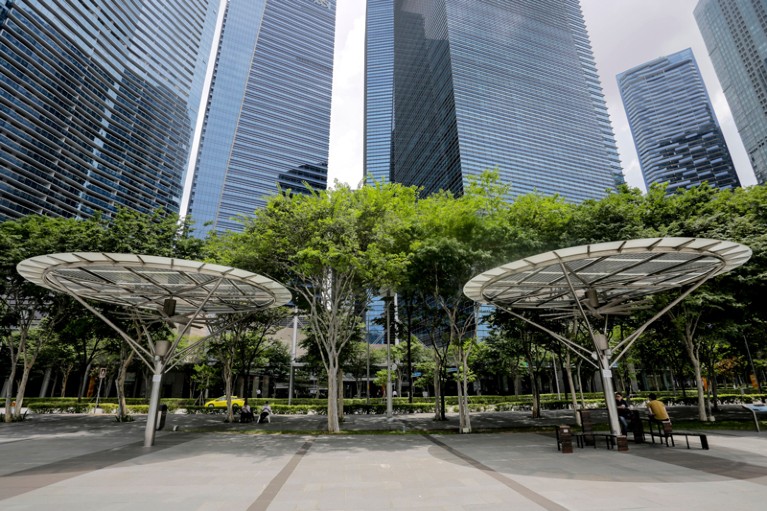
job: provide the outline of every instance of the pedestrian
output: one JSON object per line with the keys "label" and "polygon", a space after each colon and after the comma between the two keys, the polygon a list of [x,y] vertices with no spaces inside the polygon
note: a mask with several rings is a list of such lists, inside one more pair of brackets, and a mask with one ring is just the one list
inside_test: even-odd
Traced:
{"label": "pedestrian", "polygon": [[262,408],[259,419],[259,423],[263,424],[264,423],[270,423],[270,417],[272,413],[272,410],[270,406],[268,401],[267,401]]}
{"label": "pedestrian", "polygon": [[619,391],[615,396],[617,411],[621,429],[621,434],[625,435],[627,434],[631,411],[627,402]]}
{"label": "pedestrian", "polygon": [[254,415],[250,406],[249,405],[246,399],[243,406],[240,410],[240,423],[246,423],[253,422],[254,419]]}
{"label": "pedestrian", "polygon": [[649,401],[647,402],[647,406],[651,422],[660,423],[666,422],[670,422],[670,418],[664,405],[661,401],[658,400],[656,394],[650,392],[649,397]]}

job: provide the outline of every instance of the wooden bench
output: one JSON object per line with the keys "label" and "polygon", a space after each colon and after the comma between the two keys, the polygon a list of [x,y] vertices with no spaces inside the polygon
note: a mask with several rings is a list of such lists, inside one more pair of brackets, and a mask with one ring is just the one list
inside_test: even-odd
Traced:
{"label": "wooden bench", "polygon": [[669,446],[669,442],[671,442],[671,447],[675,445],[673,437],[672,425],[670,421],[659,422],[650,419],[646,419],[648,426],[648,432],[651,438],[651,443],[655,445],[655,437],[659,437],[659,443],[665,443],[666,446]]}
{"label": "wooden bench", "polygon": [[689,436],[698,437],[700,441],[701,448],[705,450],[709,450],[709,445],[707,440],[707,436],[705,433],[695,432],[673,431],[671,436],[684,436],[686,441],[687,448],[690,449]]}
{"label": "wooden bench", "polygon": [[576,445],[580,448],[584,448],[586,444],[586,439],[589,438],[592,442],[595,449],[597,446],[596,438],[599,437],[604,438],[607,449],[611,449],[617,445],[616,436],[609,432],[595,432],[574,432],[573,435],[576,440]]}
{"label": "wooden bench", "polygon": [[648,420],[649,425],[648,430],[653,445],[655,442],[655,436],[659,437],[660,442],[664,441],[667,447],[670,441],[671,446],[675,446],[674,436],[684,436],[686,441],[687,448],[690,449],[689,437],[698,437],[703,450],[709,450],[709,444],[705,433],[685,431],[674,431],[670,422],[660,422]]}

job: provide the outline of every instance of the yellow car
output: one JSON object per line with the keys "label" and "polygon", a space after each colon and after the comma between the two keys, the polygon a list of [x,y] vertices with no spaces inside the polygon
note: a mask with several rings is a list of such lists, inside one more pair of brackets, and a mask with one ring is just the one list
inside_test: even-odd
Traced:
{"label": "yellow car", "polygon": [[[203,405],[208,408],[227,408],[227,403],[226,396],[222,396],[215,399],[209,400]],[[231,396],[232,407],[235,412],[244,405],[244,399],[236,396]]]}

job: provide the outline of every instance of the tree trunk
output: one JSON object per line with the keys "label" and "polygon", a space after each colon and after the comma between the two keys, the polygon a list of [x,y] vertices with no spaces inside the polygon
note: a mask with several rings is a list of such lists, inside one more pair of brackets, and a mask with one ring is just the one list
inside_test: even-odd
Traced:
{"label": "tree trunk", "polygon": [[230,423],[234,422],[234,416],[232,406],[232,401],[231,401],[233,385],[233,377],[232,370],[229,364],[224,363],[223,373],[225,384],[225,393],[227,400],[227,417],[226,422]]}
{"label": "tree trunk", "polygon": [[630,393],[638,393],[639,391],[637,376],[636,368],[634,362],[628,362],[627,365],[630,384]]}
{"label": "tree trunk", "polygon": [[338,401],[338,409],[339,421],[342,422],[344,415],[344,397],[343,370],[340,366],[337,371],[338,391],[337,397]]}
{"label": "tree trunk", "polygon": [[128,415],[127,410],[127,404],[125,390],[125,383],[127,376],[128,368],[134,357],[134,351],[125,346],[121,346],[121,361],[119,365],[117,378],[116,381],[116,388],[118,403],[118,418],[121,420]]}
{"label": "tree trunk", "polygon": [[459,354],[461,365],[461,379],[458,383],[459,397],[459,423],[461,433],[471,433],[471,426],[470,413],[468,403],[468,376],[469,372],[468,363],[468,358],[469,352],[462,347],[459,350]]}
{"label": "tree trunk", "polygon": [[21,409],[23,405],[25,394],[26,387],[31,369],[33,364],[26,365],[26,363],[22,373],[22,377],[17,387],[16,404],[14,414],[15,419],[21,419]]}
{"label": "tree trunk", "polygon": [[38,397],[45,398],[47,394],[48,389],[50,382],[52,372],[52,368],[50,366],[46,368]]}
{"label": "tree trunk", "polygon": [[540,389],[538,383],[538,379],[533,368],[533,362],[532,357],[527,357],[528,363],[528,373],[531,383],[532,403],[531,418],[541,418],[540,403]]}
{"label": "tree trunk", "polygon": [[441,398],[440,371],[439,367],[435,367],[434,376],[433,375],[434,393],[435,404],[434,407],[435,413],[434,420],[442,420],[443,412],[442,414],[441,403],[442,403]]}
{"label": "tree trunk", "polygon": [[5,407],[4,422],[8,423],[12,422],[15,411],[11,406],[12,402],[12,397],[14,384],[15,380],[16,370],[16,365],[15,361],[11,364],[10,371],[8,378],[8,384],[5,399]]}
{"label": "tree trunk", "polygon": [[708,420],[705,403],[705,392],[703,387],[703,383],[700,363],[699,359],[696,355],[694,341],[690,335],[685,335],[684,338],[686,348],[691,362],[693,366],[696,383],[696,386],[698,398],[698,408],[699,418],[702,422]]}
{"label": "tree trunk", "polygon": [[60,396],[62,398],[66,397],[66,390],[68,382],[68,379],[71,373],[74,368],[74,364],[70,363],[62,368],[62,378]]}
{"label": "tree trunk", "polygon": [[89,362],[86,366],[84,371],[81,376],[81,384],[78,393],[77,400],[81,401],[86,391],[89,381],[90,377],[91,363]]}
{"label": "tree trunk", "polygon": [[329,433],[336,433],[341,432],[338,411],[338,383],[337,378],[339,367],[338,355],[334,352],[328,359],[327,375],[328,381],[328,399],[327,422],[327,429]]}
{"label": "tree trunk", "polygon": [[572,407],[576,422],[578,426],[581,426],[580,414],[577,412],[578,406],[576,391],[573,375],[571,363],[571,354],[569,350],[565,352],[566,354],[564,362],[565,366],[565,371],[567,378],[568,383],[570,390],[570,395]]}

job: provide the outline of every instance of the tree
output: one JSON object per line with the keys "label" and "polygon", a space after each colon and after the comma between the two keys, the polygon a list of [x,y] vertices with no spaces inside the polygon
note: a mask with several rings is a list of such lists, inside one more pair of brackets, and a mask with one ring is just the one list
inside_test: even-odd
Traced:
{"label": "tree", "polygon": [[292,311],[285,307],[230,315],[218,318],[211,324],[212,330],[221,330],[220,334],[207,343],[209,353],[221,364],[222,376],[225,387],[225,395],[227,399],[227,422],[234,422],[234,411],[232,405],[233,386],[235,377],[240,377],[245,383],[245,393],[244,397],[246,402],[250,393],[248,376],[256,369],[258,360],[263,358],[273,341],[272,337],[282,325],[283,321],[292,315]]}
{"label": "tree", "polygon": [[[40,351],[46,343],[52,339],[59,321],[56,317],[57,311],[68,303],[46,289],[29,282],[16,272],[16,264],[27,258],[50,253],[75,251],[90,246],[91,241],[98,229],[98,221],[85,221],[37,216],[28,216],[17,220],[10,220],[0,224],[0,311],[2,330],[2,340],[8,349],[10,370],[8,392],[5,397],[5,422],[20,418],[28,377]],[[11,398],[18,362],[22,362],[22,375],[16,390],[16,406],[12,413]],[[43,325],[39,334],[30,339],[30,333],[36,324]]]}
{"label": "tree", "polygon": [[[339,396],[340,353],[354,337],[362,322],[361,316],[368,299],[368,290],[395,286],[408,262],[399,249],[401,238],[407,230],[409,214],[415,207],[416,189],[390,184],[365,187],[357,191],[341,185],[332,190],[313,192],[309,195],[282,193],[272,198],[266,207],[256,211],[253,219],[244,219],[243,233],[225,235],[213,241],[219,257],[235,266],[267,273],[278,281],[283,281],[293,292],[296,303],[307,312],[307,319],[316,341],[321,348],[322,360],[327,373],[329,396]],[[340,431],[338,401],[332,397],[328,402],[328,432]]]}
{"label": "tree", "polygon": [[474,303],[463,294],[463,286],[470,278],[502,261],[509,251],[508,241],[511,237],[507,220],[508,204],[505,200],[509,190],[498,182],[498,171],[489,171],[472,181],[463,196],[456,198],[447,192],[440,192],[418,202],[417,233],[413,238],[406,289],[408,295],[416,296],[421,307],[428,307],[436,317],[429,322],[430,330],[428,337],[433,348],[440,381],[435,381],[435,392],[439,393],[435,407],[439,416],[444,417],[444,405],[438,404],[442,393],[438,390],[444,380],[448,348],[452,346],[460,380],[458,384],[459,426],[461,432],[471,432],[471,427],[468,400],[468,386],[471,375],[468,364],[475,341],[477,313]]}

